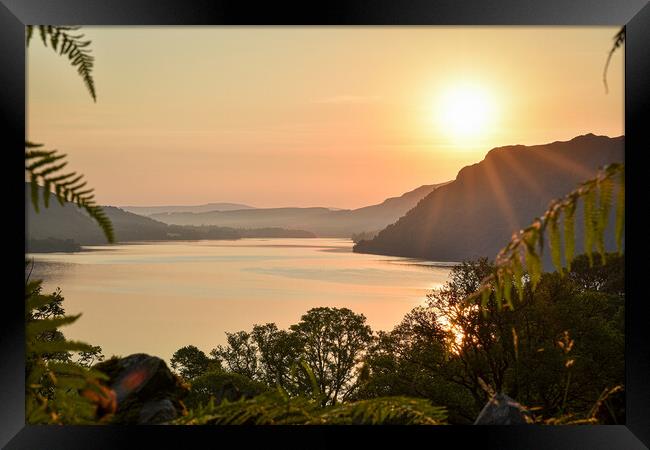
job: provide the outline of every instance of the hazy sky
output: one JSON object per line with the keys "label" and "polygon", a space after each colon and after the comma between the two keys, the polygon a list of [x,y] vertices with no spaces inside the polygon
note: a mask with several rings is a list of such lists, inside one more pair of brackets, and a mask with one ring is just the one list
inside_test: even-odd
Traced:
{"label": "hazy sky", "polygon": [[326,206],[350,208],[376,203],[420,186],[454,179],[459,168],[480,161],[488,150],[500,145],[546,143],[588,133],[616,136],[624,134],[623,51],[616,52],[609,67],[609,94],[605,93],[601,74],[617,28],[601,27],[84,27],[83,32],[92,41],[98,102],[94,104],[75,69],[34,36],[28,50],[27,138],[69,154],[70,168],[85,174],[100,203],[115,205],[197,204],[222,201],[239,202],[257,206]]}

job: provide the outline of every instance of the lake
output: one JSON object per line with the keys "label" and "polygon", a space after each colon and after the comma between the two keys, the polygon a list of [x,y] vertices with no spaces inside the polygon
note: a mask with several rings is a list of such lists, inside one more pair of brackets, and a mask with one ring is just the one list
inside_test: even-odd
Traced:
{"label": "lake", "polygon": [[34,260],[32,279],[44,279],[44,294],[60,287],[65,298],[64,305],[67,314],[84,313],[76,323],[61,329],[68,338],[102,346],[105,356],[145,352],[169,360],[174,351],[183,346],[192,344],[207,352],[226,341],[225,332],[250,331],[253,325],[274,322],[281,328],[297,323],[305,312],[317,306],[344,307],[365,315],[373,330],[391,330],[412,308],[426,301],[426,294],[446,281],[450,270],[447,265],[404,258],[353,253],[350,239],[245,239],[234,241],[186,241],[146,242],[118,245],[83,247],[86,251],[75,253],[29,254]]}

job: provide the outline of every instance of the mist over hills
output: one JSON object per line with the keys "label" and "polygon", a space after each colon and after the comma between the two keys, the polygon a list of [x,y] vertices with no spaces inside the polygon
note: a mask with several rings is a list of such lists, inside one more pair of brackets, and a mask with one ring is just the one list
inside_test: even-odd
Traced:
{"label": "mist over hills", "polygon": [[398,197],[388,198],[379,204],[351,210],[317,207],[295,208],[261,208],[241,210],[203,212],[173,212],[152,214],[150,217],[165,223],[180,225],[215,225],[239,228],[244,227],[271,227],[294,228],[308,230],[321,237],[343,237],[348,238],[355,233],[379,230],[392,223],[417,204],[423,197],[446,183],[421,186]]}
{"label": "mist over hills", "polygon": [[[106,244],[106,239],[97,224],[81,209],[70,203],[60,204],[52,198],[48,208],[40,208],[40,212],[36,213],[30,203],[30,183],[26,183],[25,199],[26,211],[26,235],[29,251],[67,251],[79,245],[99,245]],[[188,226],[170,225],[111,206],[103,206],[105,213],[112,222],[118,242],[162,240],[230,239],[239,239],[243,237],[280,237],[313,238],[315,234],[302,230],[287,230],[279,228],[253,228],[237,229],[229,227],[207,226]],[[40,187],[40,196],[44,192]]]}
{"label": "mist over hills", "polygon": [[[114,226],[118,242],[158,240],[232,239],[262,237],[267,238],[309,238],[319,236],[350,238],[353,233],[376,231],[395,221],[431,191],[443,184],[422,186],[401,196],[387,199],[380,204],[352,210],[345,210],[319,207],[303,208],[258,208],[232,203],[213,203],[195,206],[128,207],[131,211],[112,206],[103,206],[104,210]],[[26,183],[26,205],[27,217],[26,236],[33,251],[68,251],[82,245],[99,245],[107,243],[96,223],[83,211],[69,202],[62,206],[57,201],[52,201],[49,208],[43,208],[37,214],[29,204],[30,183]],[[153,212],[149,217],[142,214],[154,211],[165,212]],[[212,209],[218,207],[223,209],[219,211]]]}
{"label": "mist over hills", "polygon": [[210,203],[202,205],[189,205],[151,206],[118,206],[122,210],[144,216],[148,216],[154,214],[159,214],[183,212],[198,213],[214,211],[226,211],[237,210],[254,209],[254,207],[247,205],[235,203],[217,202],[219,203]]}
{"label": "mist over hills", "polygon": [[[481,162],[461,169],[454,181],[430,193],[403,217],[378,233],[373,239],[361,241],[354,246],[356,252],[421,258],[440,261],[459,261],[480,256],[495,257],[497,253],[509,240],[513,233],[530,224],[533,219],[543,213],[552,199],[561,197],[577,187],[579,183],[594,176],[599,168],[607,164],[624,161],[624,136],[613,138],[588,134],[565,141],[533,146],[511,145],[492,149]],[[576,212],[577,252],[582,251],[582,206]],[[606,242],[608,250],[614,248],[613,233],[609,233]],[[548,250],[544,255],[548,259]]]}
{"label": "mist over hills", "polygon": [[[624,136],[613,138],[588,134],[568,140],[533,146],[514,145],[495,148],[489,151],[483,160],[460,170],[455,180],[449,182],[422,186],[397,197],[389,198],[379,204],[351,210],[318,207],[296,208],[257,208],[231,203],[214,203],[192,206],[126,207],[139,214],[110,206],[103,207],[114,226],[119,241],[188,239],[238,239],[244,237],[359,237],[353,251],[359,252],[411,257],[442,261],[456,261],[483,256],[493,258],[514,232],[527,225],[544,211],[552,199],[560,197],[574,189],[581,182],[595,175],[600,166],[624,160]],[[73,244],[90,245],[105,244],[105,239],[100,229],[82,210],[71,204],[61,205],[54,201],[37,215],[29,205],[29,183],[26,183],[27,238],[44,248],[58,239],[64,248],[72,248]],[[582,250],[582,209],[580,205],[577,212],[577,252]],[[613,237],[607,236],[607,249],[613,249]]]}

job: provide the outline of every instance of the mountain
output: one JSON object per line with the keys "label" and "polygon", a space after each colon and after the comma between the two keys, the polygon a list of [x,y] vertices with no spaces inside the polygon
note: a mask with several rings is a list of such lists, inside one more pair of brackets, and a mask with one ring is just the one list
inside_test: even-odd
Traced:
{"label": "mountain", "polygon": [[248,227],[278,227],[308,230],[322,237],[349,237],[353,234],[378,230],[395,221],[418,203],[418,201],[445,183],[431,185],[425,185],[397,197],[387,199],[380,204],[352,210],[337,210],[319,207],[303,208],[262,208],[245,210],[225,211],[216,211],[201,213],[186,212],[182,213],[169,213],[151,214],[152,218],[169,224],[190,225],[215,225],[239,228]]}
{"label": "mountain", "polygon": [[180,212],[200,213],[214,211],[228,211],[237,210],[254,209],[254,207],[248,205],[233,203],[225,203],[210,203],[202,205],[194,205],[184,206],[180,205],[176,206],[122,206],[118,207],[125,211],[145,216],[149,216],[153,214],[175,213]]}
{"label": "mountain", "polygon": [[[98,245],[105,244],[106,240],[99,226],[84,211],[73,204],[67,202],[62,206],[52,197],[48,209],[41,206],[39,214],[35,212],[31,204],[30,191],[30,184],[26,183],[25,205],[26,213],[26,237],[30,251],[68,251],[75,248],[75,244],[86,245]],[[207,226],[186,226],[170,225],[111,206],[104,206],[103,210],[112,222],[118,242],[157,240],[235,239],[246,237],[316,237],[311,233],[301,230],[287,230],[275,228],[238,230],[229,227]],[[40,187],[40,197],[44,192]]]}
{"label": "mountain", "polygon": [[[531,146],[516,145],[491,149],[482,162],[461,169],[454,181],[430,193],[403,217],[378,233],[373,239],[361,241],[355,245],[354,252],[413,257],[441,261],[459,261],[484,255],[493,259],[501,248],[506,245],[513,233],[526,226],[543,213],[552,199],[561,197],[577,187],[579,183],[594,176],[599,168],[607,164],[624,161],[624,136],[613,138],[588,134],[567,141]],[[582,210],[579,206],[576,215],[576,229],[578,233],[578,245],[582,242],[581,230]],[[608,235],[608,248],[613,248],[613,239]],[[583,246],[577,245],[576,251],[582,250]],[[548,250],[544,255],[548,259]]]}

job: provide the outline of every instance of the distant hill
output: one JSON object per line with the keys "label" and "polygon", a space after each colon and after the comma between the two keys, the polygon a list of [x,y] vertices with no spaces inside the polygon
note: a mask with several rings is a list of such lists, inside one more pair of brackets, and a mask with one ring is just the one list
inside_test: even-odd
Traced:
{"label": "distant hill", "polygon": [[[624,160],[624,136],[612,138],[587,134],[568,141],[532,146],[515,145],[492,149],[481,162],[462,169],[454,181],[430,193],[403,217],[378,233],[373,239],[361,241],[353,248],[357,252],[422,258],[439,261],[458,261],[479,256],[486,256],[492,259],[516,231],[530,224],[533,219],[543,213],[552,199],[561,197],[577,187],[579,183],[595,175],[600,166]],[[577,212],[576,228],[579,234],[577,250],[581,251],[581,235],[582,211],[580,207]],[[610,236],[607,248],[613,248],[613,241]]]}
{"label": "distant hill", "polygon": [[[25,205],[26,209],[26,238],[29,251],[65,251],[60,249],[75,249],[75,244],[86,245],[98,245],[105,244],[106,240],[99,226],[84,211],[73,204],[67,203],[61,206],[53,197],[48,208],[41,207],[39,213],[34,212],[29,194],[30,184],[26,183]],[[102,207],[113,224],[118,242],[157,240],[233,239],[239,239],[243,237],[316,237],[313,233],[301,230],[287,230],[276,228],[239,230],[229,227],[207,226],[186,226],[170,225],[111,206]]]}
{"label": "distant hill", "polygon": [[262,208],[243,210],[196,213],[169,213],[151,214],[152,218],[169,224],[190,225],[215,225],[239,228],[248,227],[277,227],[307,230],[312,232],[321,237],[349,237],[353,234],[381,229],[395,221],[413,207],[421,199],[437,188],[447,183],[423,186],[399,196],[387,199],[380,204],[352,210],[337,210],[319,207],[301,208]]}
{"label": "distant hill", "polygon": [[145,216],[149,216],[153,214],[159,214],[183,212],[198,213],[217,211],[228,211],[237,210],[254,209],[254,207],[248,205],[233,203],[210,203],[202,205],[198,205],[158,206],[120,206],[119,208],[125,211]]}

